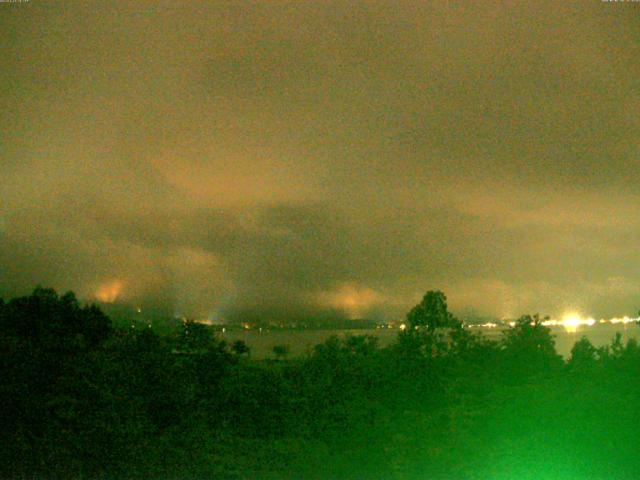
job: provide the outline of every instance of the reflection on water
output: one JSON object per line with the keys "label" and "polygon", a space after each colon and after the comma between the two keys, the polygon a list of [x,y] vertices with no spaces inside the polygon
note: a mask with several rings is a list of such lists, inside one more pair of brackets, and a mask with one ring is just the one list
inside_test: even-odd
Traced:
{"label": "reflection on water", "polygon": [[[251,349],[252,358],[268,358],[273,357],[273,347],[277,345],[286,345],[290,347],[291,355],[295,356],[310,353],[315,345],[323,342],[333,335],[344,337],[350,335],[373,335],[379,338],[380,346],[386,346],[393,342],[397,336],[399,329],[379,329],[375,330],[306,330],[290,331],[264,331],[251,330],[226,332],[221,334],[220,338],[230,343],[236,340],[244,340]],[[632,322],[620,321],[606,323],[592,322],[569,324],[550,324],[549,326],[555,338],[557,352],[567,358],[569,358],[572,347],[582,336],[586,336],[594,346],[599,347],[610,344],[616,333],[620,333],[624,342],[631,338],[640,339],[640,327]],[[502,332],[501,327],[477,329],[489,338],[497,340],[501,338]]]}

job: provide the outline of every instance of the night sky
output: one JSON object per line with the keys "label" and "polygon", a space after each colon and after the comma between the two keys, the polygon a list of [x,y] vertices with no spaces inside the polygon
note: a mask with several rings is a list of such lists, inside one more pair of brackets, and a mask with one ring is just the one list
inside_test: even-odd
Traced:
{"label": "night sky", "polygon": [[337,316],[398,319],[430,289],[445,290],[452,310],[507,318],[534,311],[558,316],[571,309],[596,318],[637,313],[640,298],[640,3],[588,1],[518,2],[53,2],[0,3],[0,297],[27,294],[37,284],[76,292],[81,299],[126,303],[172,314],[219,320],[320,318]]}

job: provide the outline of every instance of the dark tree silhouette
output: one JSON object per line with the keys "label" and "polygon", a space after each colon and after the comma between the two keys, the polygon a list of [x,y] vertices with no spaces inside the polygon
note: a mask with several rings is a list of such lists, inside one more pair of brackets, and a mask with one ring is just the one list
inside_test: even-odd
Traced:
{"label": "dark tree silhouette", "polygon": [[532,315],[524,315],[517,320],[515,326],[503,332],[502,349],[506,363],[511,370],[511,374],[514,381],[519,381],[533,374],[543,373],[551,371],[562,365],[562,357],[555,351],[555,341],[550,329],[542,324],[542,320],[538,314]]}
{"label": "dark tree silhouette", "polygon": [[203,324],[189,320],[186,320],[183,324],[178,337],[178,348],[183,352],[188,352],[192,353],[205,351],[211,347],[214,343],[214,337],[211,328]]}
{"label": "dark tree silhouette", "polygon": [[448,311],[446,295],[441,291],[437,290],[435,291],[428,291],[424,296],[421,302],[411,309],[407,316],[407,324],[411,330],[418,328],[424,327],[430,330],[442,327],[458,327],[461,323]]}
{"label": "dark tree silhouette", "polygon": [[598,354],[598,350],[584,335],[579,341],[575,343],[571,351],[571,356],[569,360],[569,365],[576,368],[581,368],[591,366],[596,362]]}
{"label": "dark tree silhouette", "polygon": [[350,336],[345,339],[344,344],[344,348],[347,352],[358,355],[370,355],[377,351],[378,345],[378,338],[371,335],[359,335],[355,336]]}
{"label": "dark tree silhouette", "polygon": [[290,352],[290,350],[288,346],[284,345],[275,345],[272,350],[277,360],[281,360],[285,358]]}
{"label": "dark tree silhouette", "polygon": [[[229,349],[208,326],[187,321],[174,336],[158,335],[153,328],[113,330],[99,308],[81,306],[73,294],[57,295],[54,290],[39,288],[32,295],[0,304],[0,478],[330,478],[527,478],[534,464],[537,476],[550,477],[562,466],[576,478],[636,478],[640,463],[635,453],[639,412],[640,347],[633,338],[624,344],[619,334],[609,346],[596,349],[584,338],[575,345],[566,369],[555,351],[553,336],[538,316],[523,315],[499,342],[461,328],[438,328],[455,324],[441,292],[429,292],[411,316],[413,327],[398,335],[397,343],[384,348],[371,336],[332,337],[291,362],[245,358],[247,345],[239,340]],[[289,354],[288,346],[276,345],[272,353],[280,360]]]}
{"label": "dark tree silhouette", "polygon": [[59,297],[54,289],[37,287],[30,296],[13,299],[3,307],[2,327],[5,332],[11,332],[20,337],[54,345],[74,343],[93,347],[104,341],[110,334],[112,330],[110,319],[95,305],[81,307],[73,292],[68,292]]}
{"label": "dark tree silhouette", "polygon": [[242,340],[236,340],[231,346],[231,350],[237,355],[249,355],[250,353],[250,347]]}

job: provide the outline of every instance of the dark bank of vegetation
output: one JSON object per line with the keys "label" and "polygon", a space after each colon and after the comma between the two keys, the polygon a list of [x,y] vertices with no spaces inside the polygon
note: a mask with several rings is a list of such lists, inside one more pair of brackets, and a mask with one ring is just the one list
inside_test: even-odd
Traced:
{"label": "dark bank of vegetation", "polygon": [[633,341],[623,345],[617,337],[609,347],[596,349],[584,338],[576,344],[568,362],[555,353],[553,338],[537,317],[525,316],[496,343],[465,331],[447,311],[444,295],[432,291],[406,317],[412,326],[391,347],[379,348],[374,337],[330,338],[305,358],[289,358],[284,346],[271,361],[253,361],[245,345],[220,343],[206,326],[188,323],[172,335],[159,336],[151,330],[116,330],[99,308],[79,305],[73,294],[57,295],[53,290],[38,288],[32,295],[0,304],[0,478],[58,479],[128,478],[191,479],[629,479],[640,476],[640,456],[636,453],[640,437],[640,347]]}

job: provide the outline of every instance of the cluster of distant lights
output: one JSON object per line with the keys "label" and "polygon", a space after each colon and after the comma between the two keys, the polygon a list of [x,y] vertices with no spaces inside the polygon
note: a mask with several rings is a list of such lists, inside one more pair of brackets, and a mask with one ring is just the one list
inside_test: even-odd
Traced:
{"label": "cluster of distant lights", "polygon": [[[540,322],[543,326],[549,326],[553,327],[558,326],[563,327],[569,331],[575,331],[578,327],[585,326],[590,327],[596,324],[617,324],[640,323],[640,317],[632,318],[627,316],[596,320],[591,317],[584,318],[575,312],[571,312],[564,315],[562,319],[546,319]],[[103,285],[101,287],[96,294],[96,298],[105,303],[113,303],[120,293],[122,288],[122,282],[116,280]],[[470,328],[499,328],[505,325],[493,322],[489,322],[481,324],[474,324],[467,326]],[[243,323],[242,326],[246,331],[251,328],[250,324]],[[399,330],[404,330],[408,327],[403,323],[398,326]],[[511,321],[507,323],[511,327],[516,326],[516,321]],[[137,307],[135,312],[142,313],[141,307]],[[389,324],[385,328],[393,328],[393,325]],[[201,322],[211,324],[210,320]],[[227,330],[223,328],[223,333]]]}
{"label": "cluster of distant lights", "polygon": [[[596,324],[621,324],[636,323],[640,321],[640,317],[632,318],[627,316],[596,320],[591,317],[584,318],[575,313],[570,313],[565,315],[562,319],[547,319],[540,322],[543,326],[549,326],[553,327],[558,326],[563,327],[569,330],[576,329],[579,327],[584,326],[590,327]],[[487,323],[469,326],[473,328],[498,328],[502,325],[492,322],[487,322]],[[511,327],[516,326],[516,321],[512,321],[507,324]]]}

